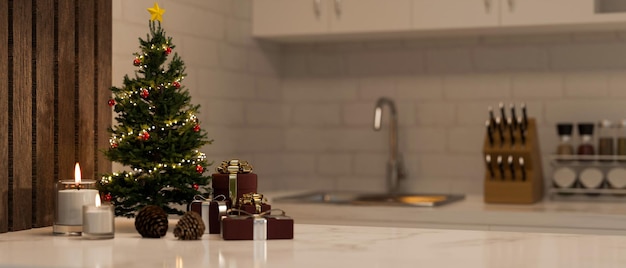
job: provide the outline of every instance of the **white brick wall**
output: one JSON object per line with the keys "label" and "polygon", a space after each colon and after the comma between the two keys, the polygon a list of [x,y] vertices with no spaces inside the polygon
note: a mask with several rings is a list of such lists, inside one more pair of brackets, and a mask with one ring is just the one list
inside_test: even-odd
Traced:
{"label": "white brick wall", "polygon": [[[318,171],[303,177],[328,177],[326,188],[380,191],[384,189],[385,163],[388,156],[388,131],[374,132],[372,128],[374,103],[379,96],[387,96],[396,100],[400,119],[400,145],[410,177],[404,184],[409,191],[482,193],[484,166],[481,155],[488,105],[497,108],[499,102],[519,104],[526,102],[530,116],[535,118],[539,124],[538,133],[543,156],[552,153],[558,141],[555,128],[557,122],[596,121],[603,118],[620,120],[626,116],[626,42],[618,33],[531,35],[428,39],[397,41],[354,42],[323,44],[297,44],[284,46],[281,61],[281,76],[285,105],[296,107],[315,102],[319,110],[308,108],[307,113],[321,120],[328,115],[324,105],[340,106],[342,121],[331,127],[316,127],[314,122],[307,126],[292,121],[286,127],[285,149],[318,156],[317,161],[336,155],[352,159],[353,173],[336,176]],[[550,174],[548,162],[544,160],[544,174]],[[388,118],[385,113],[383,121],[387,126]],[[331,75],[320,70],[333,70]]]}
{"label": "white brick wall", "polygon": [[[567,34],[437,38],[408,40],[298,44],[278,45],[254,40],[250,35],[251,0],[164,0],[158,4],[167,9],[164,25],[179,46],[177,50],[187,63],[189,75],[185,83],[191,90],[194,102],[202,105],[200,118],[215,143],[204,149],[215,162],[234,157],[250,159],[260,177],[260,189],[337,189],[361,191],[384,191],[389,134],[387,128],[377,133],[372,128],[374,103],[379,96],[386,96],[396,100],[400,123],[400,144],[409,176],[403,184],[408,191],[481,193],[484,171],[481,152],[488,105],[497,108],[498,103],[526,103],[531,117],[538,121],[541,150],[544,155],[553,152],[557,142],[555,123],[565,121],[596,121],[603,118],[618,120],[626,117],[626,40],[624,33]],[[137,48],[136,38],[145,35],[148,15],[144,8],[152,6],[153,0],[130,1],[114,0],[114,84],[119,84],[124,73],[133,73],[132,54]],[[383,123],[386,128],[390,120],[385,109]],[[550,166],[544,160],[544,173],[549,174]]]}

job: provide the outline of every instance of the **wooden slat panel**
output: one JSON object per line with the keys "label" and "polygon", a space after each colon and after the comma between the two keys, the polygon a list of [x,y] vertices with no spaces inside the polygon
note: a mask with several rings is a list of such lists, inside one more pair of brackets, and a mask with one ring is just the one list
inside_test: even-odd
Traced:
{"label": "wooden slat panel", "polygon": [[64,180],[73,179],[74,173],[75,152],[76,148],[75,143],[76,136],[75,129],[75,121],[76,119],[74,102],[75,98],[75,52],[74,48],[75,38],[75,12],[74,0],[58,0],[58,25],[57,29],[58,47],[58,127],[57,132],[58,154],[58,174],[59,178]]}
{"label": "wooden slat panel", "polygon": [[14,231],[32,228],[32,121],[32,7],[32,1],[13,1],[13,38],[14,42],[13,53],[13,131],[13,175],[12,224],[9,228]]}
{"label": "wooden slat panel", "polygon": [[[3,79],[0,83],[0,233],[8,231],[8,190],[8,118],[8,79]],[[8,2],[3,0],[0,4],[0,76],[5,77],[8,72],[8,50],[6,49],[8,46]]]}
{"label": "wooden slat panel", "polygon": [[111,162],[104,157],[99,151],[109,147],[109,135],[106,129],[111,126],[112,114],[107,102],[111,95],[109,88],[112,84],[111,70],[112,62],[112,0],[101,0],[97,2],[97,15],[96,19],[97,31],[97,52],[96,56],[97,62],[97,79],[96,83],[97,89],[97,101],[95,105],[97,112],[97,148],[96,152],[97,162],[96,172],[99,174],[111,172]]}
{"label": "wooden slat panel", "polygon": [[50,116],[54,114],[54,0],[38,0],[36,14],[36,40],[37,44],[35,58],[36,56],[36,85],[37,89],[36,102],[36,175],[34,179],[36,185],[34,200],[34,218],[33,227],[40,227],[52,225],[54,218],[54,202],[55,204],[54,185],[55,180],[54,173],[54,116]]}
{"label": "wooden slat panel", "polygon": [[95,26],[94,1],[78,1],[78,17],[79,21],[77,34],[78,36],[78,77],[78,120],[79,124],[78,135],[78,156],[84,178],[89,179],[94,179],[95,169],[95,136],[94,132],[95,126],[95,115],[94,108],[95,98],[94,94],[95,86],[94,72],[95,65],[94,32]]}

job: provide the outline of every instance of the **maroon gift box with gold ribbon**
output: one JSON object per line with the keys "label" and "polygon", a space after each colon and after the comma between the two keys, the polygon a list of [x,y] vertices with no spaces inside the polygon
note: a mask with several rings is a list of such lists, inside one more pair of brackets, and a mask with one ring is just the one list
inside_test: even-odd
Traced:
{"label": "maroon gift box with gold ribbon", "polygon": [[[294,233],[294,220],[291,218],[285,215],[284,211],[277,209],[270,210],[259,214],[252,214],[236,209],[231,209],[229,213],[239,213],[243,215],[228,215],[222,219],[222,238],[225,240],[257,240],[280,239],[293,239]],[[280,211],[281,215],[270,215],[274,211]]]}
{"label": "maroon gift box with gold ribbon", "polygon": [[263,212],[267,211],[271,209],[271,205],[266,203],[266,198],[264,198],[263,194],[255,193],[246,193],[238,200],[236,208],[247,212],[251,214],[259,214]]}
{"label": "maroon gift box with gold ribbon", "polygon": [[242,161],[235,159],[227,161],[223,161],[217,168],[218,173],[212,174],[212,181],[213,193],[215,196],[222,195],[226,196],[232,203],[236,203],[244,194],[257,192],[257,175],[252,172],[252,166],[246,161]]}

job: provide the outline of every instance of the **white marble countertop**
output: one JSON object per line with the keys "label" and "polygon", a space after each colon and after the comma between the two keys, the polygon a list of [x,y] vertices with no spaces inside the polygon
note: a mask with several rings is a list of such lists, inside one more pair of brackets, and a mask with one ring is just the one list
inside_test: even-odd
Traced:
{"label": "white marble countertop", "polygon": [[176,220],[170,220],[170,228],[167,235],[160,239],[143,239],[135,232],[132,219],[117,218],[115,239],[105,240],[85,240],[78,237],[53,236],[50,227],[0,234],[0,267],[177,267],[336,267],[417,267],[426,265],[430,267],[528,267],[624,267],[626,260],[623,250],[626,246],[626,237],[622,236],[485,231],[420,229],[410,228],[296,224],[294,240],[244,241],[223,241],[216,235],[206,235],[199,241],[179,241],[174,238],[172,232]]}
{"label": "white marble countertop", "polygon": [[466,196],[465,200],[438,207],[405,207],[316,204],[293,203],[273,201],[273,197],[293,195],[299,192],[277,192],[268,194],[273,208],[281,208],[301,223],[318,224],[332,224],[366,226],[406,227],[421,228],[480,230],[515,231],[590,234],[613,234],[626,235],[626,203],[602,202],[559,201],[545,200],[536,204],[528,205],[484,204],[482,196],[474,195]]}

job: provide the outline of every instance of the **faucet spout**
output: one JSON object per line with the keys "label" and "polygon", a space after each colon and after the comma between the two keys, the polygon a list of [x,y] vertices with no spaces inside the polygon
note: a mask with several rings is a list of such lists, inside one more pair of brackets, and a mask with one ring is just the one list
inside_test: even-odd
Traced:
{"label": "faucet spout", "polygon": [[374,130],[378,132],[381,128],[382,120],[382,114],[383,106],[389,106],[391,114],[390,133],[389,145],[390,147],[390,154],[387,166],[387,185],[389,193],[393,193],[397,192],[399,180],[404,179],[405,175],[401,156],[398,149],[398,117],[395,104],[393,100],[385,97],[380,97],[376,103],[374,114]]}

